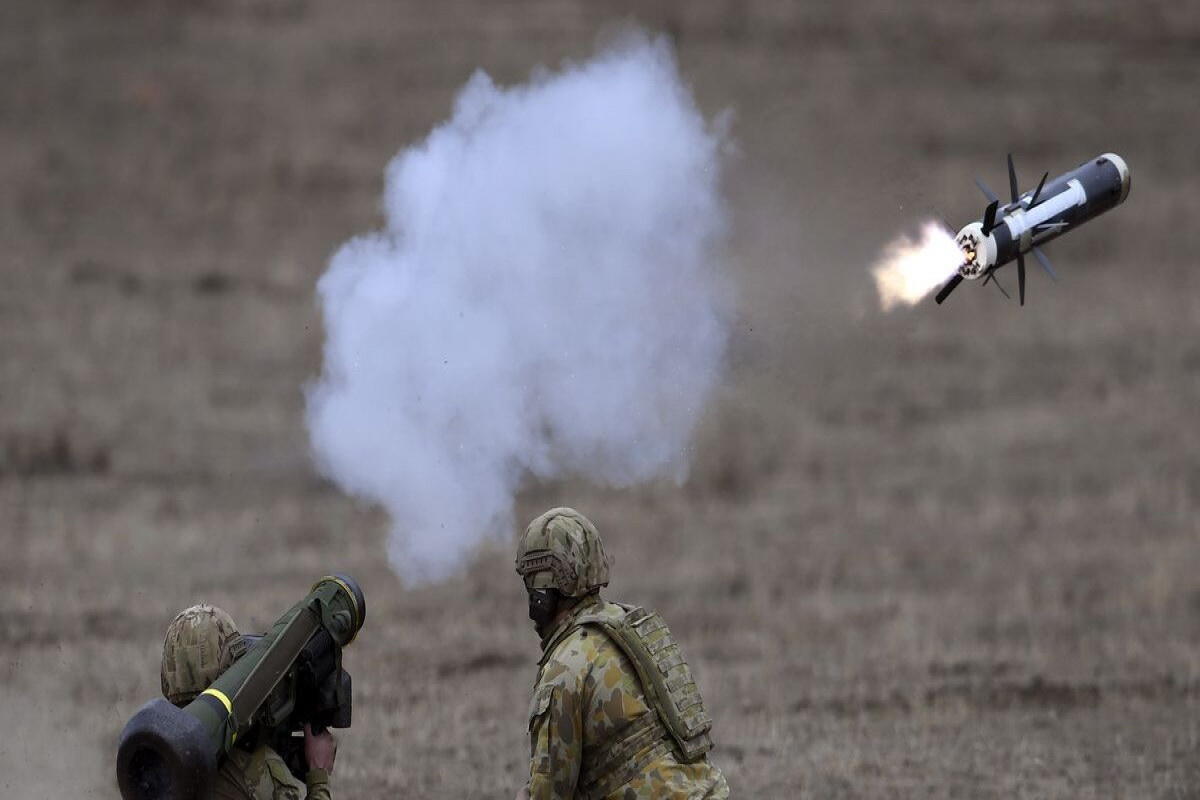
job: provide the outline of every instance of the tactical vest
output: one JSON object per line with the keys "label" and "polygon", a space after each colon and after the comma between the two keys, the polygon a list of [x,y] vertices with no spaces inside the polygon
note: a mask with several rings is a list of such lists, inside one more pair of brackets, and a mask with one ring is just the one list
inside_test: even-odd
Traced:
{"label": "tactical vest", "polygon": [[[626,613],[617,617],[595,612],[582,614],[575,622],[575,626],[594,625],[601,628],[630,660],[639,678],[648,705],[653,708],[661,725],[676,745],[677,755],[683,763],[693,763],[701,759],[713,746],[709,733],[713,722],[704,707],[701,696],[679,646],[660,615],[635,606],[619,605]],[[599,757],[594,771],[604,773],[608,762],[631,756],[631,744],[654,734],[635,723],[622,739],[605,748],[612,758]]]}

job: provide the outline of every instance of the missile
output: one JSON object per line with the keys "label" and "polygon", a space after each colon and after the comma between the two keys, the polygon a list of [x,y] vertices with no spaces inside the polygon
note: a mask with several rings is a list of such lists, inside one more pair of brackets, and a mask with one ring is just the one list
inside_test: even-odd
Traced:
{"label": "missile", "polygon": [[955,237],[964,259],[954,275],[944,284],[935,298],[940,305],[962,281],[983,279],[985,285],[991,281],[1008,296],[996,278],[995,271],[1009,262],[1016,261],[1020,304],[1024,304],[1026,276],[1024,255],[1030,251],[1052,279],[1057,279],[1049,259],[1039,247],[1122,203],[1128,195],[1130,187],[1130,171],[1125,161],[1115,153],[1105,153],[1048,182],[1046,172],[1035,189],[1019,195],[1015,168],[1011,153],[1008,157],[1008,173],[1011,202],[1001,205],[999,198],[981,180],[975,182],[989,202],[981,219],[964,226]]}

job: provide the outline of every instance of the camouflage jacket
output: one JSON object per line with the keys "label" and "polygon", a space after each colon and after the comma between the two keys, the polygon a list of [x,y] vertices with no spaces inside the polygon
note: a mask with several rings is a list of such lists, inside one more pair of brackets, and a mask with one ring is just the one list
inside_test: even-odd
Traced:
{"label": "camouflage jacket", "polygon": [[[531,743],[531,758],[529,791],[531,800],[640,800],[652,798],[686,798],[726,800],[730,792],[721,771],[705,759],[689,764],[677,760],[670,736],[657,724],[657,715],[648,704],[632,663],[600,627],[574,624],[583,613],[624,613],[622,608],[593,597],[585,600],[543,639],[543,654],[530,708],[528,726]],[[605,774],[596,774],[600,754],[617,741],[633,742],[633,747]],[[651,738],[630,738],[630,731],[646,730]]]}
{"label": "camouflage jacket", "polygon": [[206,796],[206,800],[327,800],[331,799],[327,772],[319,769],[311,770],[306,777],[307,786],[296,779],[278,754],[268,746],[263,746],[251,752],[235,747],[222,763],[212,786]]}

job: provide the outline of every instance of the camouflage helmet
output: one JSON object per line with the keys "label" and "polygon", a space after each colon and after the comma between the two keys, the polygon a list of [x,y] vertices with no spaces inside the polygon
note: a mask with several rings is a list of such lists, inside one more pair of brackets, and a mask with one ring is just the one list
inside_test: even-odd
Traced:
{"label": "camouflage helmet", "polygon": [[230,615],[221,609],[210,605],[202,604],[190,607],[176,616],[167,629],[163,647],[161,670],[161,684],[163,695],[177,707],[187,704],[203,691],[244,652],[246,644]]}
{"label": "camouflage helmet", "polygon": [[521,536],[515,567],[530,589],[555,588],[568,597],[580,597],[609,584],[609,565],[598,531],[591,521],[574,509],[561,507],[548,510],[532,521]]}

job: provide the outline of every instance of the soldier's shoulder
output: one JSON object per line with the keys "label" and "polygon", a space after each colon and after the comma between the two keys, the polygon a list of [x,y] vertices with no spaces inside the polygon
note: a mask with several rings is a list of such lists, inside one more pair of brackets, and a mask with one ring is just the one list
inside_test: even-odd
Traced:
{"label": "soldier's shoulder", "polygon": [[595,619],[616,620],[623,618],[632,611],[637,610],[636,606],[615,603],[610,601],[603,601],[595,606],[583,616]]}
{"label": "soldier's shoulder", "polygon": [[569,632],[551,651],[542,670],[541,683],[573,686],[585,678],[590,671],[614,661],[624,661],[624,656],[619,647],[606,632],[602,623],[608,621],[616,621],[625,614],[625,609],[615,604],[607,603],[581,618],[582,623]]}
{"label": "soldier's shoulder", "polygon": [[555,685],[573,689],[581,680],[588,666],[589,634],[585,628],[577,627],[566,634],[549,652],[541,668],[539,676],[539,685]]}

